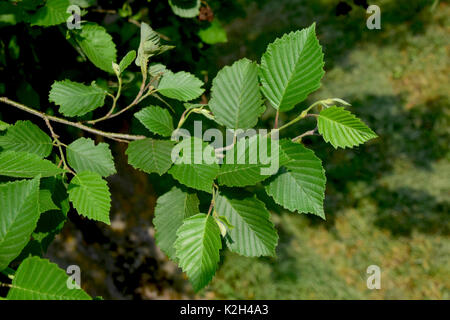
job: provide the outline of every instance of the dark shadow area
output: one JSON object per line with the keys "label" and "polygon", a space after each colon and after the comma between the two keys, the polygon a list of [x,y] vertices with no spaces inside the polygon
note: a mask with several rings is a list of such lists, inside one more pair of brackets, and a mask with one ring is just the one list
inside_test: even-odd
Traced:
{"label": "dark shadow area", "polygon": [[424,192],[408,188],[399,188],[394,190],[378,187],[370,196],[377,202],[378,210],[375,225],[380,228],[390,230],[392,234],[399,236],[409,236],[413,230],[423,233],[438,235],[449,235],[450,231],[450,226],[448,219],[450,208],[450,202],[447,201],[441,202],[436,201],[434,197]]}

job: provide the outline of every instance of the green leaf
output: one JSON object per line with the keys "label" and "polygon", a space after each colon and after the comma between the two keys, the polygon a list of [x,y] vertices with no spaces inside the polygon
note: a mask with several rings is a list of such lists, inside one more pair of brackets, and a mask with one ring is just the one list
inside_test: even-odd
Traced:
{"label": "green leaf", "polygon": [[5,122],[0,120],[0,131],[3,131],[10,127],[10,124],[9,124]]}
{"label": "green leaf", "polygon": [[39,210],[41,213],[36,227],[31,235],[32,239],[26,246],[15,260],[16,261],[21,261],[30,255],[37,255],[41,256],[45,254],[49,246],[56,236],[62,229],[67,219],[67,214],[70,208],[70,204],[68,199],[67,188],[64,184],[61,176],[46,178],[41,179],[39,195]]}
{"label": "green leaf", "polygon": [[6,134],[0,137],[0,148],[5,150],[22,151],[35,154],[41,157],[46,157],[50,155],[53,146],[51,138],[37,126],[29,121],[18,121],[12,126],[8,127]]}
{"label": "green leaf", "polygon": [[181,71],[176,73],[170,72],[166,72],[161,79],[158,86],[157,91],[166,97],[186,102],[198,98],[204,91],[203,87],[203,82],[190,73]]}
{"label": "green leaf", "polygon": [[160,54],[164,52],[173,48],[173,46],[165,45],[160,45],[160,37],[157,32],[152,29],[149,25],[144,22],[141,23],[140,43],[137,56],[135,62],[137,66],[142,66],[142,70],[146,73],[147,71],[147,64],[150,57]]}
{"label": "green leaf", "polygon": [[217,219],[224,224],[227,228],[232,229],[234,228],[234,225],[231,224],[227,217],[223,216],[218,216]]}
{"label": "green leaf", "polygon": [[16,181],[0,185],[0,254],[0,270],[5,269],[13,259],[17,257],[29,241],[31,234],[35,228],[39,217],[39,177],[31,180]]}
{"label": "green leaf", "polygon": [[47,211],[41,214],[37,224],[36,228],[31,235],[32,239],[27,244],[15,261],[21,261],[31,255],[43,256],[54,239],[57,234],[61,231],[64,225],[67,218],[61,211],[57,210],[50,210],[52,211]]}
{"label": "green leaf", "polygon": [[251,128],[256,125],[259,117],[265,109],[259,88],[258,75],[258,68],[256,63],[244,58],[234,63],[231,67],[227,66],[219,71],[213,82],[209,106],[217,121],[228,128],[237,129],[246,129]]}
{"label": "green leaf", "polygon": [[60,24],[66,22],[70,14],[66,12],[70,4],[69,0],[47,0],[44,6],[40,8],[37,12],[30,17],[30,22],[32,26],[41,26],[46,27]]}
{"label": "green leaf", "polygon": [[281,140],[280,143],[283,161],[285,169],[275,176],[266,186],[266,192],[279,204],[285,208],[293,211],[297,211],[301,213],[311,213],[319,216],[325,219],[323,204],[326,180],[325,173],[320,159],[315,156],[313,151],[306,148],[300,144],[294,143],[289,140]]}
{"label": "green leaf", "polygon": [[92,139],[86,138],[80,138],[67,146],[67,160],[70,166],[78,173],[85,171],[89,171],[97,173],[104,177],[106,177],[116,173],[113,159],[108,143],[99,143],[97,146]]}
{"label": "green leaf", "polygon": [[318,117],[318,128],[319,132],[323,137],[325,141],[331,143],[336,148],[340,147],[343,148],[356,146],[376,137],[378,136],[359,119],[342,107],[332,106],[334,107],[327,108],[321,111]]}
{"label": "green leaf", "polygon": [[189,279],[192,284],[195,291],[198,291],[207,285],[213,277],[216,271],[220,257],[219,253],[222,246],[219,228],[212,217],[201,213],[184,220],[182,225],[177,232],[177,239],[174,245],[176,250],[176,255],[179,260],[179,264],[183,271],[187,273]]}
{"label": "green leaf", "polygon": [[176,146],[177,150],[182,151],[182,155],[180,157],[180,153],[174,151],[178,156],[175,163],[168,172],[177,180],[186,186],[211,193],[213,181],[216,178],[219,171],[219,166],[216,162],[214,150],[210,145],[200,139],[195,137],[185,138]]}
{"label": "green leaf", "polygon": [[[220,167],[218,178],[219,184],[234,187],[240,187],[253,185],[266,179],[278,171],[278,166],[274,168],[274,173],[269,169],[273,160],[277,160],[273,157],[278,157],[278,154],[271,155],[272,144],[272,140],[266,137],[259,135],[255,135],[247,139],[242,138],[238,140],[234,147],[227,151],[223,163]],[[274,153],[279,150],[274,147]],[[261,155],[267,155],[267,157],[261,157]]]}
{"label": "green leaf", "polygon": [[160,76],[164,75],[166,72],[170,72],[170,70],[168,70],[166,66],[160,63],[151,63],[149,66],[148,70],[149,74],[153,77]]}
{"label": "green leaf", "polygon": [[206,43],[212,45],[219,43],[225,43],[228,41],[226,32],[219,21],[216,19],[214,19],[209,27],[205,29],[199,30],[198,34],[201,40]]}
{"label": "green leaf", "polygon": [[128,66],[135,60],[136,56],[136,52],[135,50],[131,50],[123,57],[119,64],[120,72],[121,73],[123,73]]}
{"label": "green leaf", "polygon": [[91,297],[81,289],[70,289],[67,285],[69,278],[65,271],[61,269],[55,264],[48,261],[48,260],[37,257],[31,257],[24,260],[19,267],[13,279],[12,286],[7,295],[7,300],[91,300]]}
{"label": "green leaf", "polygon": [[204,108],[209,106],[207,104],[195,103],[191,103],[187,102],[182,104],[184,105],[184,106],[187,110],[195,108]]}
{"label": "green leaf", "polygon": [[88,23],[82,25],[81,31],[75,35],[75,40],[89,60],[97,67],[109,73],[113,73],[112,62],[116,62],[116,48],[112,38],[103,27],[92,23]]}
{"label": "green leaf", "polygon": [[158,140],[149,138],[147,139],[139,140],[131,142],[127,148],[126,153],[128,156],[128,163],[137,169],[139,169],[147,173],[152,173],[156,172],[160,175],[164,174],[171,167],[172,163],[171,155],[172,149],[175,143],[173,141],[165,140]]}
{"label": "green leaf", "polygon": [[72,178],[68,189],[69,199],[79,214],[85,216],[90,219],[103,222],[109,225],[110,223],[109,213],[111,205],[110,193],[106,181],[101,176],[96,173],[85,171],[78,174]]}
{"label": "green leaf", "polygon": [[88,8],[88,7],[96,5],[97,1],[98,0],[70,0],[70,3],[73,4],[77,5],[82,8]]}
{"label": "green leaf", "polygon": [[308,28],[287,34],[271,43],[261,58],[260,75],[263,93],[276,110],[287,111],[292,109],[297,104],[306,99],[309,94],[317,90],[320,86],[320,81],[324,74],[323,65],[324,65],[321,47],[315,34],[315,23]]}
{"label": "green leaf", "polygon": [[[70,209],[70,205],[68,197],[67,189],[67,185],[65,184],[64,179],[61,175],[58,176],[45,178],[41,179],[41,191],[45,190],[51,192],[51,199],[57,207],[63,214],[63,215],[67,216],[67,214]],[[44,212],[42,209],[42,207],[40,212]]]}
{"label": "green leaf", "polygon": [[42,213],[53,210],[57,210],[59,209],[53,201],[51,191],[46,189],[41,189],[43,190],[39,190],[39,209],[40,213]]}
{"label": "green leaf", "polygon": [[270,214],[263,203],[255,197],[240,199],[236,199],[219,193],[216,197],[214,209],[221,215],[225,216],[234,227],[228,233],[231,239],[227,238],[227,244],[231,251],[238,253],[242,255],[251,257],[264,256],[274,256],[276,247],[278,240],[278,236],[273,224],[270,220]]}
{"label": "green leaf", "polygon": [[176,238],[176,232],[183,223],[183,220],[189,217],[199,213],[199,201],[197,195],[194,193],[184,191],[177,187],[173,187],[171,190],[158,198],[155,210],[155,216],[153,220],[156,232],[156,242],[159,247],[171,260],[175,261],[176,257],[174,245]]}
{"label": "green leaf", "polygon": [[199,0],[169,0],[169,4],[171,7],[173,12],[177,15],[184,18],[191,18],[195,17],[199,14],[199,10],[201,5],[201,1]]}
{"label": "green leaf", "polygon": [[50,177],[64,172],[64,169],[59,168],[50,161],[42,159],[38,156],[34,154],[23,152],[9,151],[0,152],[0,175],[23,178],[32,178],[40,174],[43,177]]}
{"label": "green leaf", "polygon": [[103,89],[95,85],[94,83],[89,86],[87,86],[81,83],[73,82],[69,80],[62,81],[55,81],[52,86],[49,95],[49,101],[53,102],[60,107],[58,111],[66,116],[81,116],[104,105],[104,101],[106,93]]}
{"label": "green leaf", "polygon": [[146,22],[141,23],[140,36],[140,44],[138,50],[137,58],[135,62],[137,66],[142,66],[146,68],[149,58],[157,51],[160,44],[160,37]]}
{"label": "green leaf", "polygon": [[152,132],[166,137],[171,136],[174,129],[173,120],[168,110],[157,106],[152,106],[145,108],[135,114],[135,116],[146,128]]}

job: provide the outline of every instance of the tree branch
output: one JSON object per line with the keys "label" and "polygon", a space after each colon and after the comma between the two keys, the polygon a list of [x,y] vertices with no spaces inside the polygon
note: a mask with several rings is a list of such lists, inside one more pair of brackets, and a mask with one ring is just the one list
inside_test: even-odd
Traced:
{"label": "tree branch", "polygon": [[47,119],[51,121],[75,127],[81,130],[105,137],[110,139],[122,142],[128,142],[127,139],[132,141],[137,140],[141,140],[146,138],[145,136],[116,133],[107,132],[103,131],[84,125],[80,123],[72,122],[68,120],[46,114],[28,107],[24,105],[9,99],[6,97],[0,97],[0,101],[4,103],[12,106],[29,113],[39,117],[43,119]]}

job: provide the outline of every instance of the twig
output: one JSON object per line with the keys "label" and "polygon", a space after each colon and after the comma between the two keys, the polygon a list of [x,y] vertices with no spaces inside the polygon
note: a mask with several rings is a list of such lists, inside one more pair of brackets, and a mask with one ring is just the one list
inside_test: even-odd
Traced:
{"label": "twig", "polygon": [[313,129],[305,132],[302,134],[292,139],[293,142],[300,141],[301,141],[302,138],[306,136],[310,136],[315,134],[318,129],[317,127]]}
{"label": "twig", "polygon": [[108,113],[104,116],[100,118],[95,120],[87,121],[87,123],[94,124],[96,123],[110,118],[116,108],[117,102],[120,96],[122,87],[122,80],[119,75],[118,78],[118,90],[116,94],[116,96],[111,95],[113,99],[113,103],[111,108]]}
{"label": "twig", "polygon": [[[113,113],[115,109],[116,105],[121,93],[122,83],[122,79],[118,75],[118,80],[119,82],[117,94],[114,98],[113,105],[109,112],[104,116],[100,118],[88,121],[87,123],[93,124],[109,119],[113,118],[125,112],[130,109],[136,105],[144,99],[153,93],[154,93],[152,85],[153,79],[146,85],[147,76],[146,71],[141,66],[142,76],[142,82],[138,93],[133,102],[123,109],[116,113]],[[143,95],[146,90],[148,90],[146,94]]]}
{"label": "twig", "polygon": [[2,283],[0,281],[0,287],[4,287],[13,288],[12,284]]}
{"label": "twig", "polygon": [[212,199],[210,205],[207,215],[208,216],[209,216],[214,206],[214,199]]}
{"label": "twig", "polygon": [[141,140],[146,138],[145,136],[116,133],[107,132],[92,128],[87,126],[80,123],[72,122],[65,119],[53,116],[40,112],[17,102],[13,101],[6,97],[0,97],[0,101],[4,103],[12,106],[34,115],[44,119],[55,122],[71,126],[93,134],[99,135],[116,141],[125,142],[125,140]]}
{"label": "twig", "polygon": [[58,140],[59,136],[54,132],[53,127],[52,127],[48,118],[49,117],[45,117],[44,120],[51,133],[51,135],[53,138],[55,143],[59,150],[61,160],[63,164],[63,169],[68,171],[74,175],[75,175],[75,171],[71,170],[66,161],[62,147],[63,144]]}
{"label": "twig", "polygon": [[233,138],[233,142],[229,145],[221,148],[214,149],[216,157],[221,158],[225,158],[224,151],[232,150],[235,145],[237,141],[237,137],[236,132],[235,130]]}
{"label": "twig", "polygon": [[153,93],[153,96],[159,100],[163,103],[168,107],[170,108],[172,112],[176,112],[175,111],[171,105],[162,98],[162,97],[155,93]]}
{"label": "twig", "polygon": [[117,12],[116,10],[110,9],[95,8],[90,10],[93,12],[103,13],[112,14],[116,14]]}
{"label": "twig", "polygon": [[132,103],[123,109],[113,114],[111,114],[107,117],[102,117],[105,119],[99,119],[91,121],[91,123],[99,122],[100,121],[113,118],[125,112],[133,107],[141,101],[140,99],[142,96],[144,92],[146,87],[145,81],[144,79],[141,85],[140,90],[135,98]]}
{"label": "twig", "polygon": [[140,28],[141,26],[141,24],[137,21],[131,18],[129,18],[128,21],[129,22],[135,25]]}
{"label": "twig", "polygon": [[211,212],[215,205],[215,188],[217,187],[218,190],[218,186],[217,186],[213,183],[212,193],[212,197],[209,209],[207,215],[208,218],[211,213]]}
{"label": "twig", "polygon": [[279,110],[278,109],[276,113],[275,120],[274,129],[277,129],[278,127],[279,114]]}

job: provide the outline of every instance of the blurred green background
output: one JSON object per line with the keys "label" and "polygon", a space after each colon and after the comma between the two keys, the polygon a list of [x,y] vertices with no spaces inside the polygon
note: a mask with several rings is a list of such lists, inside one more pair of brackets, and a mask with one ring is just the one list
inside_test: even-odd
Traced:
{"label": "blurred green background", "polygon": [[[337,0],[259,0],[208,1],[216,21],[220,21],[227,33],[228,42],[210,45],[201,41],[197,32],[210,24],[207,20],[185,19],[174,16],[166,1],[97,1],[102,9],[114,9],[124,2],[129,4],[137,18],[148,22],[178,48],[158,58],[174,70],[188,70],[207,81],[207,88],[219,69],[242,57],[259,60],[267,45],[283,33],[303,28],[316,21],[317,33],[325,54],[325,76],[320,89],[289,113],[280,115],[281,124],[287,122],[313,101],[324,98],[339,97],[351,102],[350,110],[363,119],[380,137],[355,149],[335,150],[316,136],[305,138],[304,143],[316,152],[325,165],[327,178],[325,209],[327,220],[281,210],[257,187],[251,190],[267,203],[280,235],[276,258],[250,259],[226,252],[223,256],[222,265],[211,285],[199,294],[195,295],[183,274],[155,246],[151,221],[156,198],[169,188],[171,179],[138,173],[127,166],[123,145],[113,145],[119,172],[109,180],[113,195],[112,228],[107,227],[70,215],[71,220],[49,250],[48,257],[62,265],[79,264],[82,270],[83,286],[92,295],[118,299],[188,298],[227,299],[450,299],[450,153],[450,95],[449,72],[450,7],[446,1],[424,0],[341,1]],[[93,71],[88,63],[77,60],[77,54],[58,31],[42,31],[23,26],[2,28],[10,32],[2,36],[2,48],[8,61],[1,71],[10,78],[1,80],[0,91],[4,94],[41,109],[48,105],[46,94],[53,80],[68,77],[82,82],[97,77],[99,83],[107,83],[104,73]],[[113,36],[121,56],[138,45],[138,28],[116,14],[88,12],[85,19],[103,24]],[[366,28],[367,4],[377,4],[381,9],[381,31]],[[368,290],[366,268],[373,264],[381,267],[381,290]],[[129,114],[125,119],[110,123],[110,127],[127,129],[131,123],[134,132],[141,130]],[[291,128],[285,135],[293,136],[313,128],[315,124],[306,121]],[[55,45],[66,60],[59,63],[42,47]],[[259,126],[272,126],[275,112],[269,107]],[[3,114],[5,119],[24,119],[24,114]],[[137,86],[131,80],[129,99]],[[29,37],[41,44],[31,48]],[[68,131],[66,137],[77,135],[76,131]]]}
{"label": "blurred green background", "polygon": [[[216,51],[225,53],[218,61],[227,64],[241,55],[256,59],[264,52],[267,43],[284,32],[304,27],[316,21],[319,38],[324,50],[326,74],[321,88],[309,101],[330,97],[340,97],[352,103],[351,109],[379,134],[379,138],[354,150],[334,150],[315,137],[306,141],[324,162],[327,174],[326,210],[327,222],[317,221],[310,216],[282,212],[274,217],[281,236],[276,259],[261,259],[257,261],[229,253],[210,289],[215,297],[245,299],[450,299],[450,248],[449,229],[450,171],[449,152],[450,114],[449,55],[450,7],[444,2],[412,0],[404,1],[368,1],[381,7],[381,30],[368,30],[365,24],[366,14],[363,1],[339,1],[325,0],[303,1],[285,0],[281,1],[261,1],[247,5],[246,17],[232,22],[227,26],[231,48],[223,44]],[[368,290],[366,268],[373,264],[381,266],[381,290]],[[306,123],[305,128],[293,128],[290,135],[315,127]],[[290,116],[280,118],[287,122]]]}

